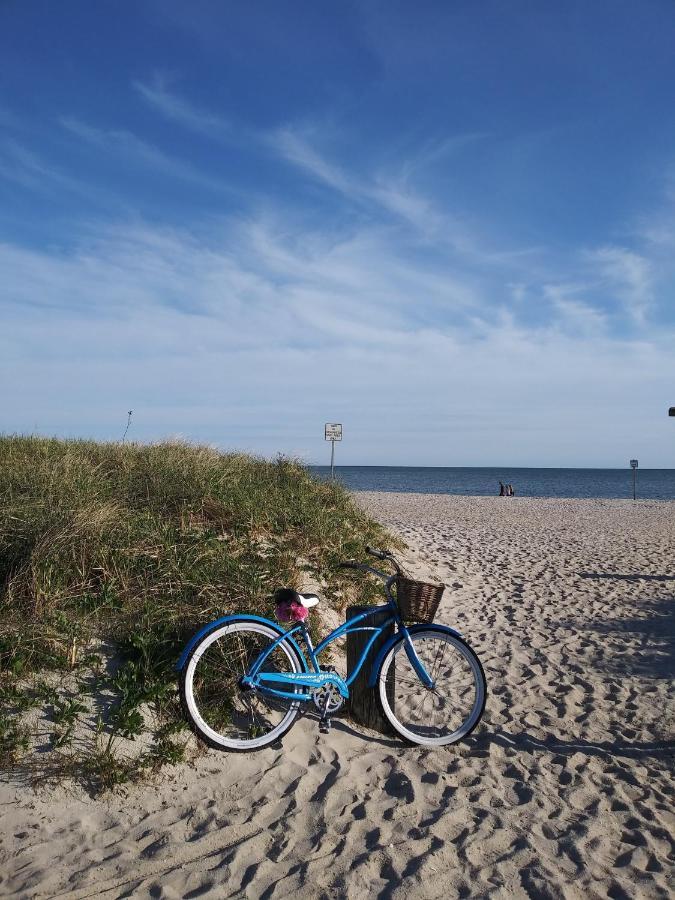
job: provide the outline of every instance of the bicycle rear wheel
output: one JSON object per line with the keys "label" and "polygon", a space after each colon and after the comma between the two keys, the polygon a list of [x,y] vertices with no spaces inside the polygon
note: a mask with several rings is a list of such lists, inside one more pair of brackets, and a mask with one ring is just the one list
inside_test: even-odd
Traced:
{"label": "bicycle rear wheel", "polygon": [[[257,691],[243,688],[240,681],[263,651],[279,637],[279,632],[263,623],[241,618],[216,627],[196,644],[181,671],[180,692],[183,709],[194,732],[212,748],[230,751],[247,751],[261,749],[279,739],[289,730],[298,714],[299,702],[272,697]],[[301,658],[291,642],[282,640],[265,660],[264,671],[290,673],[304,671]],[[303,688],[287,686],[286,690],[299,694]]]}
{"label": "bicycle rear wheel", "polygon": [[470,734],[479,722],[485,707],[487,692],[485,676],[481,664],[473,650],[460,638],[450,631],[440,627],[431,626],[409,633],[416,653],[434,683],[431,688],[427,688],[419,678],[408,656],[403,637],[392,647],[383,660],[378,677],[378,692],[384,714],[396,731],[409,742],[422,745],[437,746],[455,743]]}

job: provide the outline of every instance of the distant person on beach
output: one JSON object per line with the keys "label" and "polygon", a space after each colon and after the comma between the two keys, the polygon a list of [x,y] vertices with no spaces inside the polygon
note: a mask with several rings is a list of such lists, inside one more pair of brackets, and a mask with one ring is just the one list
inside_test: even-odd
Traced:
{"label": "distant person on beach", "polygon": [[505,487],[505,495],[508,496],[512,496],[513,494],[513,489],[511,484],[507,484]]}
{"label": "distant person on beach", "polygon": [[506,494],[506,489],[504,483],[500,481],[499,484],[500,488],[499,492],[499,496],[505,496]]}
{"label": "distant person on beach", "polygon": [[515,491],[513,487],[513,485],[509,485],[509,489],[510,491],[509,496],[515,496]]}

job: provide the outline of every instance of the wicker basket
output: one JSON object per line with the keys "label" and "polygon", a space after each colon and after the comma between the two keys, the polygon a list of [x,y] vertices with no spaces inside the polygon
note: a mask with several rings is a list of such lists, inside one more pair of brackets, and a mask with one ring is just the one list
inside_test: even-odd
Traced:
{"label": "wicker basket", "polygon": [[396,579],[397,593],[397,601],[402,618],[408,621],[429,623],[433,622],[445,588],[445,585],[439,585],[413,580],[400,575]]}

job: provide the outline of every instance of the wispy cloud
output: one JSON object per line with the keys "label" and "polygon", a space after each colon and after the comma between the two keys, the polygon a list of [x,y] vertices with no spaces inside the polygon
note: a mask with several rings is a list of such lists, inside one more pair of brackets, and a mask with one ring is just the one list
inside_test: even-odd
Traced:
{"label": "wispy cloud", "polygon": [[167,89],[166,81],[161,75],[156,74],[151,83],[136,80],[132,82],[134,88],[146,103],[162,115],[190,130],[197,133],[221,139],[233,137],[231,128],[226,119],[214,113],[198,108],[183,98]]}
{"label": "wispy cloud", "polygon": [[373,207],[411,225],[421,233],[428,234],[444,227],[448,235],[451,223],[448,217],[441,216],[428,199],[416,192],[409,182],[412,170],[425,166],[463,144],[476,139],[478,135],[459,136],[425,148],[414,160],[408,159],[398,173],[355,174],[348,172],[337,163],[331,161],[312,144],[307,133],[311,128],[300,129],[291,125],[271,131],[256,131],[238,124],[236,132],[224,117],[198,107],[176,93],[169,91],[164,80],[157,75],[151,84],[139,81],[133,82],[133,86],[143,99],[159,113],[189,130],[222,142],[245,144],[259,152],[281,159],[312,179],[334,190],[350,203],[359,206]]}
{"label": "wispy cloud", "polygon": [[587,256],[603,280],[607,294],[616,298],[627,314],[637,323],[643,323],[653,301],[653,275],[650,261],[644,256],[634,251],[621,246],[606,245],[588,252]]}
{"label": "wispy cloud", "polygon": [[[89,223],[71,250],[32,250],[10,243],[0,244],[4,314],[11,327],[0,339],[0,370],[10,367],[22,386],[11,414],[17,428],[23,406],[41,418],[43,428],[59,429],[48,394],[71,391],[70,416],[83,422],[95,406],[94,429],[103,435],[113,409],[146,406],[147,438],[181,430],[194,438],[265,452],[283,449],[318,458],[310,431],[328,408],[348,421],[356,434],[353,461],[382,462],[377,437],[392,420],[415,423],[409,434],[401,426],[397,453],[384,462],[493,463],[495,445],[502,461],[523,462],[605,463],[626,438],[610,412],[639,389],[628,372],[640,371],[654,389],[664,391],[670,375],[670,331],[652,324],[658,282],[648,240],[572,248],[567,252],[482,239],[479,222],[468,228],[457,213],[425,192],[421,172],[480,135],[426,145],[397,158],[347,164],[323,132],[291,124],[270,132],[237,132],[239,141],[325,188],[335,207],[351,212],[332,223],[298,211],[287,197],[257,196],[246,214],[226,214],[188,229],[150,227],[139,214],[116,223]],[[59,120],[69,138],[97,151],[111,165],[133,166],[213,190],[230,191],[230,186],[127,129],[102,128],[72,116]],[[227,120],[177,98],[161,80],[134,85],[142,98],[162,116],[211,141],[229,142]],[[82,183],[21,145],[7,141],[0,148],[0,174],[32,186],[49,183],[82,191]],[[596,458],[558,456],[565,422],[584,427]],[[453,459],[433,449],[461,429],[465,456]],[[381,398],[375,411],[363,398],[374,394]],[[526,435],[532,456],[518,456]],[[49,319],[49,341],[36,325]],[[280,400],[289,411],[282,423],[277,411]],[[264,434],[259,423],[267,417],[271,424]]]}
{"label": "wispy cloud", "polygon": [[[309,255],[263,223],[252,224],[248,233],[240,228],[225,249],[188,233],[141,228],[112,230],[89,238],[80,251],[65,255],[0,246],[7,329],[0,334],[0,376],[16,385],[4,411],[13,428],[118,437],[121,410],[139,409],[139,438],[151,439],[180,431],[194,439],[266,453],[299,452],[314,460],[322,457],[320,427],[326,415],[340,417],[350,438],[345,451],[353,462],[455,464],[560,462],[602,464],[625,452],[637,421],[622,423],[614,411],[640,394],[635,373],[648,371],[652,384],[666,384],[673,370],[668,336],[617,341],[576,326],[587,313],[577,301],[559,299],[563,313],[577,320],[573,335],[551,327],[528,328],[511,316],[474,308],[472,317],[452,316],[442,327],[415,315],[441,296],[420,290],[419,311],[409,298],[414,272],[403,287],[388,272],[395,254],[366,234],[340,249],[340,266],[328,246]],[[560,433],[571,427],[585,429],[585,446],[567,453]],[[371,275],[357,294],[351,278],[363,274],[362,252],[369,245]],[[386,445],[393,417],[397,421],[396,444]],[[279,260],[284,260],[284,280],[279,279]]]}
{"label": "wispy cloud", "polygon": [[661,251],[669,256],[661,262],[673,262],[673,249],[675,249],[675,165],[670,165],[665,174],[663,195],[651,210],[644,212],[638,216],[637,224],[631,236],[639,241],[644,242],[653,251]]}
{"label": "wispy cloud", "polygon": [[100,149],[117,160],[130,161],[168,176],[184,180],[207,189],[230,193],[236,192],[233,186],[223,180],[204,174],[188,163],[171,156],[128,130],[104,129],[93,126],[71,117],[62,117],[59,122],[65,130],[84,143]]}
{"label": "wispy cloud", "polygon": [[403,177],[379,173],[374,176],[350,174],[324,156],[296,129],[287,126],[268,136],[268,144],[286,160],[307,175],[335,190],[352,203],[358,205],[374,206],[404,221],[423,234],[432,234],[449,221],[435,209],[428,199],[414,191]]}
{"label": "wispy cloud", "polygon": [[117,199],[96,185],[87,184],[84,180],[66,172],[30,148],[12,139],[8,139],[0,143],[0,178],[40,194],[47,194],[62,191],[117,207],[121,205]]}
{"label": "wispy cloud", "polygon": [[559,326],[564,331],[574,334],[579,334],[590,337],[606,335],[608,330],[608,318],[607,313],[581,298],[589,292],[589,284],[556,284],[544,286],[543,293],[552,306]]}
{"label": "wispy cloud", "polygon": [[[493,463],[497,445],[500,460],[606,463],[622,444],[613,410],[638,390],[631,373],[638,371],[664,389],[672,374],[669,334],[655,331],[635,339],[611,337],[605,316],[584,302],[584,283],[531,284],[527,291],[545,298],[551,313],[540,323],[527,325],[492,276],[466,281],[449,264],[407,261],[394,232],[371,228],[320,239],[269,216],[232,221],[210,235],[142,226],[99,228],[84,237],[79,248],[69,252],[31,251],[8,244],[0,245],[6,330],[0,336],[0,372],[19,386],[8,412],[15,427],[54,429],[115,435],[117,408],[145,408],[147,439],[180,430],[192,437],[264,452],[297,451],[318,459],[322,447],[312,434],[328,410],[349,422],[352,460],[363,462]],[[560,455],[560,432],[571,422],[585,429],[594,457]],[[377,435],[386,433],[392,417],[415,424],[409,435],[403,423],[388,457],[383,460]],[[464,456],[454,457],[450,434],[461,430]],[[532,457],[522,456],[523,436],[527,436]],[[67,412],[55,399],[68,394]],[[380,398],[376,406],[363,402],[368,395]],[[286,413],[280,418],[277,411],[281,399]],[[49,335],[38,324],[49,320]],[[270,422],[264,435],[259,423]]]}
{"label": "wispy cloud", "polygon": [[420,148],[415,148],[411,154],[407,155],[401,169],[402,177],[406,178],[432,167],[452,156],[463,152],[473,145],[489,137],[489,133],[476,131],[450,135],[439,138],[427,139]]}
{"label": "wispy cloud", "polygon": [[60,186],[71,188],[75,186],[72,179],[52,166],[48,164],[34,152],[13,140],[5,140],[0,145],[0,176],[29,188],[44,187],[46,183],[56,183]]}
{"label": "wispy cloud", "polygon": [[342,166],[316,147],[316,134],[320,129],[306,125],[302,128],[289,125],[266,136],[264,141],[272,151],[308,177],[331,188],[347,202],[372,213],[372,217],[405,224],[422,241],[435,244],[462,257],[470,265],[478,264],[493,268],[532,269],[534,255],[542,252],[540,247],[516,247],[506,244],[496,247],[484,239],[464,217],[447,203],[440,203],[416,186],[413,176],[437,158],[470,145],[485,136],[479,133],[452,136],[417,150],[411,150],[399,159],[356,169]]}
{"label": "wispy cloud", "polygon": [[354,200],[358,200],[363,195],[363,189],[354,178],[341,171],[339,167],[331,164],[322,156],[294,129],[290,127],[285,127],[268,136],[268,140],[273,149],[287,161],[301,169],[315,179],[324,183],[330,187]]}

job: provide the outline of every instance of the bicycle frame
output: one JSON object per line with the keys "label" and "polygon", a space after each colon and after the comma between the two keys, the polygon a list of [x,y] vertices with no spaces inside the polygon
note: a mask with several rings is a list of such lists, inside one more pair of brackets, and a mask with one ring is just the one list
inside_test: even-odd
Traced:
{"label": "bicycle frame", "polygon": [[[197,735],[213,748],[238,751],[268,746],[285,734],[301,712],[301,704],[311,703],[319,713],[319,731],[329,733],[332,718],[347,699],[368,688],[381,703],[383,714],[395,731],[409,742],[424,746],[439,746],[459,741],[475,728],[484,712],[487,686],[479,658],[457,630],[446,625],[434,624],[421,601],[424,596],[433,592],[414,582],[389,551],[365,547],[365,552],[391,565],[396,574],[383,573],[359,561],[342,562],[338,566],[371,573],[383,580],[386,603],[363,608],[315,644],[306,624],[306,609],[316,605],[318,598],[287,589],[277,589],[273,596],[279,621],[304,616],[304,621],[293,621],[285,626],[272,618],[244,612],[224,615],[207,624],[189,639],[176,663],[181,700],[187,721]],[[331,666],[321,667],[321,655],[334,641],[359,632],[365,633],[353,642],[361,645],[357,660],[351,639],[348,646],[351,669],[343,679]],[[271,716],[259,707],[268,697]],[[276,714],[280,712],[278,700],[285,706],[281,720]],[[432,709],[424,709],[430,692]],[[462,710],[463,719],[459,720],[455,707]],[[417,615],[422,621],[410,622]]]}
{"label": "bicycle frame", "polygon": [[[363,567],[385,580],[386,604],[373,607],[349,620],[331,632],[315,648],[304,622],[299,623],[280,634],[258,657],[242,680],[242,685],[262,691],[267,695],[295,701],[308,701],[313,698],[310,691],[299,693],[271,687],[272,684],[318,688],[329,685],[335,688],[345,700],[349,697],[349,687],[358,676],[376,641],[393,623],[397,629],[396,634],[379,653],[369,677],[369,685],[373,687],[384,652],[396,641],[403,637],[408,658],[421,681],[427,688],[432,688],[434,683],[417,654],[408,629],[401,618],[398,607],[390,589],[395,579],[369,567]],[[348,634],[363,631],[373,632],[350,676],[345,680],[335,673],[323,671],[319,663],[319,656],[326,647],[335,640]],[[304,659],[307,671],[299,673],[285,673],[265,672],[263,668],[265,661],[279,644],[290,638],[296,649],[300,648],[292,636],[300,634],[308,651],[312,672]],[[389,612],[390,616],[378,626],[363,626],[359,624],[368,618],[382,612]]]}

